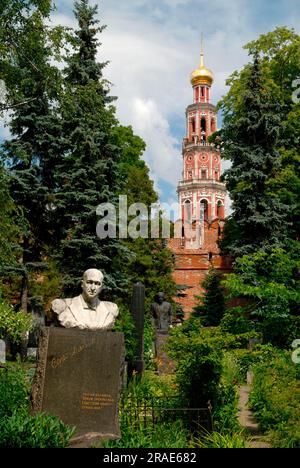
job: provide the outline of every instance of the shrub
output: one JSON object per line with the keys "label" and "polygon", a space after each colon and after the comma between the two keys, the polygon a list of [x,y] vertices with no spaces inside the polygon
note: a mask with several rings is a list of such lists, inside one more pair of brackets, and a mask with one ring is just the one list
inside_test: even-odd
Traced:
{"label": "shrub", "polygon": [[29,385],[26,376],[26,374],[19,364],[8,364],[8,363],[0,369],[0,418],[11,416],[17,410],[23,410],[27,408],[29,404]]}
{"label": "shrub", "polygon": [[150,425],[145,428],[141,427],[134,428],[127,426],[121,426],[122,438],[117,441],[106,441],[102,443],[102,447],[109,448],[185,448],[188,444],[189,431],[185,429],[181,421],[177,421],[170,423],[162,423],[159,425]]}
{"label": "shrub", "polygon": [[220,355],[222,346],[212,329],[198,328],[199,319],[191,319],[190,323],[177,328],[173,333],[169,341],[169,355],[173,358],[176,363],[176,375],[175,380],[182,398],[182,405],[197,408],[206,407],[209,399],[213,406],[217,396],[217,391],[222,371]]}
{"label": "shrub", "polygon": [[63,448],[67,446],[70,438],[74,434],[74,429],[65,425],[58,417],[42,413],[32,416],[23,411],[17,411],[8,418],[0,418],[0,447],[13,448]]}
{"label": "shrub", "polygon": [[19,448],[23,447],[34,448],[57,448],[66,446],[70,438],[74,433],[74,429],[67,426],[55,416],[39,413],[34,416],[29,416],[29,378],[25,371],[21,368],[20,364],[8,364],[0,368],[0,447],[13,448]]}
{"label": "shrub", "polygon": [[222,330],[229,333],[237,334],[246,333],[254,330],[254,322],[250,320],[244,308],[239,306],[240,307],[235,307],[227,309],[225,314],[222,319],[220,325]]}
{"label": "shrub", "polygon": [[260,424],[261,430],[268,431],[271,437],[271,442],[274,447],[286,448],[291,447],[296,448],[300,448],[300,407],[299,365],[292,362],[291,357],[291,352],[276,351],[271,358],[254,366],[254,377],[253,388],[250,397],[250,403],[256,417]]}
{"label": "shrub", "polygon": [[121,304],[119,307],[120,312],[115,323],[114,330],[124,333],[125,346],[126,354],[126,361],[132,363],[136,355],[137,343],[136,329],[134,324],[132,315],[127,307]]}
{"label": "shrub", "polygon": [[0,338],[4,339],[8,338],[15,342],[20,342],[24,338],[24,334],[31,329],[33,324],[31,315],[21,311],[17,313],[12,306],[5,303],[0,299]]}
{"label": "shrub", "polygon": [[213,432],[207,434],[201,438],[193,440],[192,447],[199,448],[248,448],[245,440],[243,437],[242,432],[231,434],[227,434],[225,435],[218,432]]}

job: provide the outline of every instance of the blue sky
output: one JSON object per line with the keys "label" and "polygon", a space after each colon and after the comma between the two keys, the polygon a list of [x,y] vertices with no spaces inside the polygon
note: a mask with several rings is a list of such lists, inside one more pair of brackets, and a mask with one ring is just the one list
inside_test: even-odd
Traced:
{"label": "blue sky", "polygon": [[[241,68],[248,60],[247,53],[242,49],[243,45],[278,26],[294,27],[300,33],[300,0],[188,0],[90,0],[99,6],[99,17],[102,23],[108,26],[101,36],[102,45],[99,50],[99,61],[109,60],[110,64],[106,67],[105,76],[113,83],[112,94],[118,96],[117,113],[120,122],[125,125],[131,124],[137,134],[144,138],[147,144],[147,149],[144,157],[150,168],[162,201],[171,203],[177,200],[176,189],[177,183],[181,176],[181,144],[185,131],[185,107],[192,102],[192,90],[189,79],[190,73],[198,65],[200,49],[200,34],[204,32],[205,44],[205,64],[214,71],[215,81],[212,91],[212,99],[215,104],[226,91],[225,80],[233,71]],[[72,10],[73,0],[56,0],[56,10],[52,16],[52,24],[63,24],[75,26]],[[8,136],[7,129],[0,128],[0,136]]]}

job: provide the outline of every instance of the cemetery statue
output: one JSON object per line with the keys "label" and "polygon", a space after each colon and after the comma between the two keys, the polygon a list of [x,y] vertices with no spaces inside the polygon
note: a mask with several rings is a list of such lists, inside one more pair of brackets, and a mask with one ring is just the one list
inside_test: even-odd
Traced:
{"label": "cemetery statue", "polygon": [[154,325],[156,332],[161,333],[167,333],[172,322],[172,308],[170,303],[165,300],[165,296],[163,292],[160,292],[157,294],[156,301],[152,304],[151,309],[152,321]]}
{"label": "cemetery statue", "polygon": [[60,299],[55,299],[52,303],[52,310],[56,316],[58,325],[67,328],[72,328],[96,330],[108,330],[112,328],[118,313],[118,306],[112,302],[100,301],[98,297],[102,289],[104,276],[101,271],[94,269],[89,269],[84,272],[81,284],[82,288],[82,293],[74,298]]}

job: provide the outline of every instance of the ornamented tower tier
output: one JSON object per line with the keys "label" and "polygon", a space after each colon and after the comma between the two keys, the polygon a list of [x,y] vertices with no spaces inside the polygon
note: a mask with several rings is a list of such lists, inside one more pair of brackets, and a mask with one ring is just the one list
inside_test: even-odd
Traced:
{"label": "ornamented tower tier", "polygon": [[210,135],[217,130],[217,111],[215,106],[211,104],[211,87],[213,83],[213,73],[204,66],[204,56],[202,50],[199,67],[192,72],[191,79],[193,90],[193,103],[186,108],[186,136],[183,141],[182,153],[183,157],[183,168],[182,179],[179,183],[178,188],[179,203],[181,208],[181,218],[175,224],[176,237],[169,240],[169,246],[175,257],[174,279],[178,290],[176,301],[183,311],[187,319],[197,301],[194,297],[203,294],[201,285],[211,266],[222,272],[231,272],[231,260],[220,255],[218,243],[224,226],[226,189],[224,184],[220,182],[221,168],[220,150],[208,141]]}
{"label": "ornamented tower tier", "polygon": [[210,103],[211,91],[211,86],[213,82],[213,73],[204,66],[204,59],[203,50],[201,53],[200,66],[191,73],[191,81],[193,88],[193,103],[186,108],[186,136],[183,141],[183,168],[182,179],[178,186],[179,202],[182,212],[182,219],[193,223],[193,229],[199,230],[198,239],[194,239],[193,244],[188,247],[192,248],[203,247],[203,225],[203,219],[210,222],[215,219],[225,219],[225,203],[226,189],[224,184],[220,182],[221,168],[220,151],[212,144],[208,142],[209,136],[217,130],[217,111],[215,106]]}

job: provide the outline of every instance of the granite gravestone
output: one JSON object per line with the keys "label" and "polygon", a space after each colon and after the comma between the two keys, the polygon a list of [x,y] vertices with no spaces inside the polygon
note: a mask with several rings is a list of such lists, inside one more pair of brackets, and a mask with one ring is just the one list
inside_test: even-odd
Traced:
{"label": "granite gravestone", "polygon": [[6,344],[4,340],[0,339],[0,363],[5,363],[6,361]]}
{"label": "granite gravestone", "polygon": [[86,436],[93,434],[95,440],[120,438],[118,415],[118,404],[122,383],[122,375],[124,359],[124,338],[122,333],[44,327],[41,331],[39,343],[37,368],[31,394],[32,414],[41,411],[57,415],[65,423],[76,428],[75,435],[79,441],[80,436]]}

